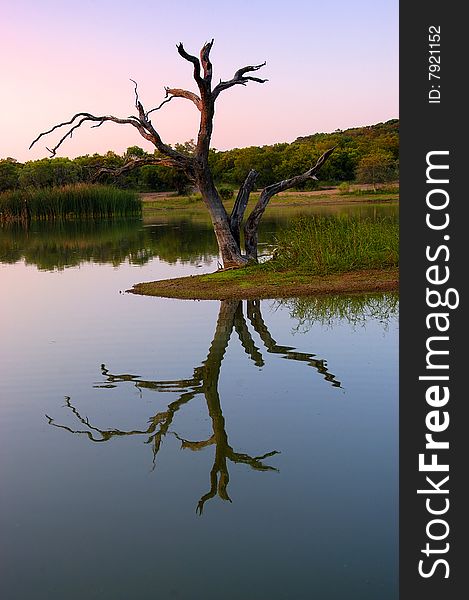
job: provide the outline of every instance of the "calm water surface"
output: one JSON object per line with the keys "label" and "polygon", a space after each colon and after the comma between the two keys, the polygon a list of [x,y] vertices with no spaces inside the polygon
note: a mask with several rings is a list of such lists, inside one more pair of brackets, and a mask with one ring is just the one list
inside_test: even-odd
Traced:
{"label": "calm water surface", "polygon": [[[391,295],[364,297],[241,302],[199,302],[140,297],[124,293],[135,282],[209,271],[216,268],[216,247],[208,224],[174,214],[145,223],[77,225],[0,230],[1,334],[0,393],[1,598],[7,600],[137,599],[232,600],[389,600],[397,598],[397,299]],[[266,245],[284,217],[276,215],[265,223],[263,240]]]}

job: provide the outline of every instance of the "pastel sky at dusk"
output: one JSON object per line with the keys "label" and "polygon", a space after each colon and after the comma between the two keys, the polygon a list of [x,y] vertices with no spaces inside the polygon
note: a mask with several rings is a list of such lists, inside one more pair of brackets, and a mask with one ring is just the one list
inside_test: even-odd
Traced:
{"label": "pastel sky at dusk", "polygon": [[[191,1],[141,0],[124,2],[120,0],[0,0],[0,49],[2,60],[0,107],[0,158],[11,156],[23,162],[49,156],[45,146],[54,146],[60,137],[52,135],[29,151],[28,146],[38,133],[82,111],[126,117],[135,112],[132,79],[138,80],[140,97],[147,110],[163,101],[165,85],[195,90],[191,66],[178,55],[175,45],[181,40],[189,53],[197,54],[205,41],[216,38],[211,54],[214,69],[214,81],[230,79],[239,67],[268,61],[258,76],[270,79],[267,83],[236,86],[222,93],[218,98],[212,146],[219,149],[292,141],[299,136],[376,123],[398,117],[398,0],[331,0],[327,2],[311,0],[240,0],[233,2],[218,0]],[[81,128],[60,149],[57,155],[74,157],[82,154],[103,153],[110,149],[122,154],[131,144],[153,149],[133,127],[106,123],[98,129]],[[183,99],[175,99],[152,117],[153,124],[167,143],[183,142],[197,135],[198,113],[193,104]]]}

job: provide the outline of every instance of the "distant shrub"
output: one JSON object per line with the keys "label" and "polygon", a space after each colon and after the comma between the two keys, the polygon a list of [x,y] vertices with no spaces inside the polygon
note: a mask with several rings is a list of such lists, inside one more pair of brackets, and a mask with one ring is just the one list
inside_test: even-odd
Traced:
{"label": "distant shrub", "polygon": [[233,190],[229,188],[225,187],[220,187],[218,190],[220,196],[222,200],[228,200],[232,198],[234,194]]}

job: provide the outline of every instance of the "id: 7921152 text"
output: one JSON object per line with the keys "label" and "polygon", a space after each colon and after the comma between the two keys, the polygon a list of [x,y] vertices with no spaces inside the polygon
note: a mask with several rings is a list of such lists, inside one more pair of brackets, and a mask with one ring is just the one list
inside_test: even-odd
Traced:
{"label": "id: 7921152 text", "polygon": [[428,79],[431,84],[428,94],[428,102],[431,104],[439,104],[441,101],[441,46],[440,42],[441,38],[441,27],[432,25],[428,27]]}

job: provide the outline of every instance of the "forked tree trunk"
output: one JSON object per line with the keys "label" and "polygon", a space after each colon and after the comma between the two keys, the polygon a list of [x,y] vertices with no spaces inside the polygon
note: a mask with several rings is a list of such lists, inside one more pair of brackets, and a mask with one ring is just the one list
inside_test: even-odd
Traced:
{"label": "forked tree trunk", "polygon": [[251,169],[249,172],[244,182],[241,186],[238,192],[230,217],[230,228],[234,238],[240,249],[241,248],[240,231],[241,225],[251,192],[254,187],[258,174],[255,170]]}
{"label": "forked tree trunk", "polygon": [[240,246],[234,237],[230,228],[230,223],[228,215],[213,182],[209,171],[203,169],[196,180],[197,186],[202,196],[203,201],[209,212],[224,268],[242,267],[247,264],[246,258],[242,256]]}

